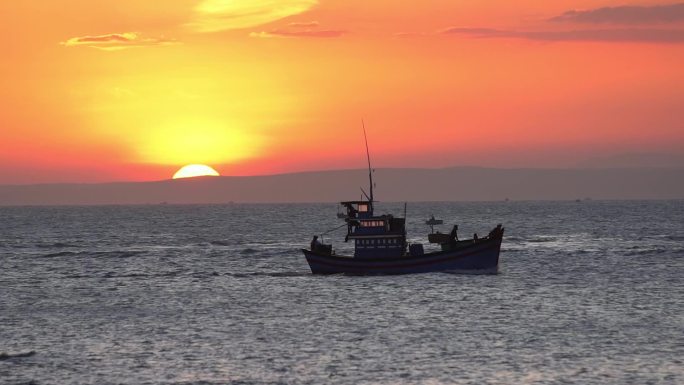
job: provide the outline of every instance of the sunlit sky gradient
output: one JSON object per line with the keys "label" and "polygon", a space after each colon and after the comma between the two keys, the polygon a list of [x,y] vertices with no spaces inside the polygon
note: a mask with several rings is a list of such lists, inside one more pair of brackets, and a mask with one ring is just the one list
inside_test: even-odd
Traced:
{"label": "sunlit sky gradient", "polygon": [[364,167],[361,119],[365,119],[376,167],[439,167],[461,165],[508,167],[572,167],[594,157],[627,153],[684,153],[684,5],[660,1],[494,0],[488,2],[439,0],[406,3],[393,0],[179,0],[155,1],[30,0],[0,2],[0,83],[0,183],[84,182],[169,179],[182,164],[210,164],[223,175],[247,175],[309,170]]}

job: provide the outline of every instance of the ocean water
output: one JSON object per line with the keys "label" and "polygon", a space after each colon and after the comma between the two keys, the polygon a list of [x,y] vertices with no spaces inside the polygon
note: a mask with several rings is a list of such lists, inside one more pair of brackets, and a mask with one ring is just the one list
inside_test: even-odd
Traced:
{"label": "ocean water", "polygon": [[[0,384],[672,384],[684,384],[684,201],[583,202],[410,203],[407,210],[410,236],[416,242],[424,240],[428,229],[423,223],[431,214],[446,221],[445,231],[458,222],[462,234],[486,233],[499,222],[506,227],[499,275],[459,275],[442,273],[379,277],[312,276],[299,249],[308,245],[312,236],[340,225],[335,204],[57,207],[0,207]],[[345,251],[342,228],[325,236],[341,253]],[[403,204],[380,203],[378,212],[402,214]]]}

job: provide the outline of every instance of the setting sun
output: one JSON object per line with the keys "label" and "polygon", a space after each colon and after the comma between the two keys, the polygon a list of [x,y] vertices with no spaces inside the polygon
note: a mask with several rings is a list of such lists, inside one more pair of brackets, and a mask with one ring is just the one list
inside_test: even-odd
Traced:
{"label": "setting sun", "polygon": [[210,166],[198,164],[192,164],[184,166],[180,169],[173,175],[173,179],[189,178],[193,177],[206,176],[220,176],[220,174]]}

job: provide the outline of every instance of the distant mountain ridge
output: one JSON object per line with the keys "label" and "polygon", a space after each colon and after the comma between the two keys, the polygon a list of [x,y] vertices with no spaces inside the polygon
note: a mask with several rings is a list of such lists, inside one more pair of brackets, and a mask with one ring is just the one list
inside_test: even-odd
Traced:
{"label": "distant mountain ridge", "polygon": [[591,158],[579,163],[576,167],[580,168],[680,168],[684,167],[684,154],[668,153],[623,153]]}
{"label": "distant mountain ridge", "polygon": [[[377,169],[374,174],[376,199],[383,201],[475,201],[520,200],[571,200],[588,198],[597,199],[684,199],[684,168],[546,169],[505,169],[470,167],[453,167],[438,169],[397,169],[389,168]],[[332,202],[359,198],[361,194],[359,187],[368,188],[368,171],[363,169],[296,173],[262,176],[223,176],[147,182],[127,182],[82,184],[0,185],[0,205],[65,205],[226,203],[271,203]]]}

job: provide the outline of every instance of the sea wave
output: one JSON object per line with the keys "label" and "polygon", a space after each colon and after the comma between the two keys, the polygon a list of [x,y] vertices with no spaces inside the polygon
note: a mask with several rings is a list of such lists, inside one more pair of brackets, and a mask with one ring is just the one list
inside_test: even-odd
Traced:
{"label": "sea wave", "polygon": [[301,271],[285,271],[281,272],[258,272],[236,273],[227,273],[223,275],[233,277],[239,278],[258,277],[300,277],[307,276],[311,277],[312,275],[310,271],[303,272]]}
{"label": "sea wave", "polygon": [[13,353],[0,352],[0,361],[7,360],[15,358],[21,358],[30,357],[36,354],[36,352],[34,351],[27,351],[29,352]]}
{"label": "sea wave", "polygon": [[143,273],[128,273],[120,274],[113,272],[108,272],[103,274],[72,274],[64,276],[63,278],[68,279],[103,279],[126,278],[146,278],[159,277],[174,276],[178,273],[151,274]]}
{"label": "sea wave", "polygon": [[633,249],[626,252],[625,253],[626,256],[634,256],[655,255],[663,254],[669,251],[668,250],[668,249],[660,247],[654,247],[652,248],[633,248]]}
{"label": "sea wave", "polygon": [[60,242],[56,242],[54,243],[40,243],[35,245],[35,247],[40,248],[73,248],[82,247],[79,245],[72,244],[68,243]]}
{"label": "sea wave", "polygon": [[124,273],[122,274],[114,272],[108,272],[99,277],[101,278],[109,279],[116,278],[143,278],[166,277],[173,277],[177,276],[181,272],[175,271],[169,271],[171,272],[157,273],[155,274],[134,272],[130,273]]}
{"label": "sea wave", "polygon": [[211,241],[210,244],[214,246],[231,246],[231,243],[224,241]]}
{"label": "sea wave", "polygon": [[238,278],[261,277],[296,277],[311,276],[310,271],[294,271],[272,272],[274,271],[264,272],[220,273],[216,271],[198,272],[190,272],[172,271],[160,273],[151,273],[139,272],[119,273],[110,271],[103,274],[74,274],[63,276],[67,279],[108,279],[131,278],[158,278],[169,277],[186,276],[196,278],[207,278],[224,276]]}
{"label": "sea wave", "polygon": [[558,238],[554,237],[535,237],[537,238],[524,239],[525,242],[534,243],[540,243],[553,242],[558,241]]}
{"label": "sea wave", "polygon": [[99,258],[127,258],[140,255],[145,253],[145,251],[135,250],[114,250],[110,251],[80,251],[76,252],[72,251],[64,251],[52,253],[44,254],[40,255],[41,258],[52,258],[70,256],[87,256]]}
{"label": "sea wave", "polygon": [[65,256],[70,256],[77,255],[80,253],[69,251],[64,251],[62,252],[51,253],[47,254],[41,255],[42,258],[49,258]]}

